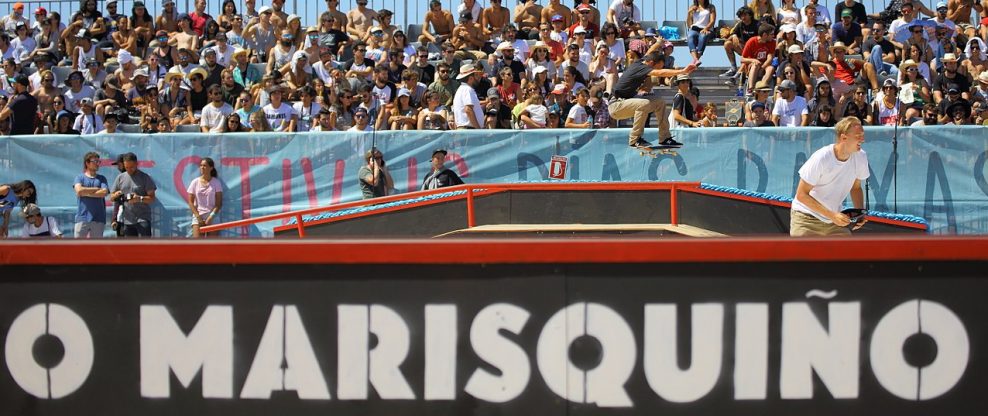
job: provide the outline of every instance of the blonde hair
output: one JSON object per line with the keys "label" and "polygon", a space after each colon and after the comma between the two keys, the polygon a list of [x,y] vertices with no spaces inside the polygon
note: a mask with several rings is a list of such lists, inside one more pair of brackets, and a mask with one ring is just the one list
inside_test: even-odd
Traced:
{"label": "blonde hair", "polygon": [[846,116],[836,123],[835,127],[836,135],[836,139],[839,140],[841,135],[845,134],[853,127],[858,126],[862,126],[861,120],[856,117],[852,116]]}

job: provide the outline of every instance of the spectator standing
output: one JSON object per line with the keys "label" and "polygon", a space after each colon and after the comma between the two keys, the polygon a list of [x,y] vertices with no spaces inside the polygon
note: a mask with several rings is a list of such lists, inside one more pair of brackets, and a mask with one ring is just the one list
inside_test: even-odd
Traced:
{"label": "spectator standing", "polygon": [[116,222],[117,215],[122,209],[122,235],[129,237],[151,237],[151,231],[152,213],[149,205],[156,201],[156,186],[151,177],[138,168],[138,157],[133,153],[124,153],[122,157],[124,171],[117,176],[111,188],[111,199],[115,202],[114,209],[114,217]]}
{"label": "spectator standing", "polygon": [[38,114],[39,108],[37,99],[28,92],[30,83],[27,76],[23,74],[17,74],[14,78],[13,84],[16,94],[8,101],[7,106],[0,111],[0,120],[4,120],[11,119],[11,135],[28,135],[35,134],[37,128]]}
{"label": "spectator standing", "polygon": [[205,157],[199,163],[200,175],[192,180],[187,188],[188,203],[192,216],[191,233],[194,238],[200,237],[200,228],[214,223],[217,216],[222,209],[223,195],[222,185],[217,176],[214,162],[211,158]]}
{"label": "spectator standing", "polygon": [[387,168],[383,155],[378,149],[373,148],[365,154],[366,164],[358,170],[358,182],[361,189],[363,199],[368,199],[378,197],[386,196],[394,186],[393,180],[390,173]]}
{"label": "spectator standing", "polygon": [[458,185],[460,185],[464,183],[458,175],[453,171],[444,166],[444,161],[448,154],[446,150],[442,149],[436,149],[431,156],[431,172],[424,178],[421,190],[429,190]]}
{"label": "spectator standing", "polygon": [[683,74],[675,77],[674,82],[677,89],[677,92],[673,98],[673,106],[669,116],[670,128],[689,127],[701,127],[696,115],[697,100],[690,90],[692,82],[689,75]]}
{"label": "spectator standing", "polygon": [[106,214],[105,199],[109,192],[109,187],[107,178],[99,174],[100,160],[99,154],[95,152],[87,152],[83,159],[84,171],[75,178],[73,187],[77,197],[77,211],[75,217],[74,234],[76,238],[102,238],[106,222]]}
{"label": "spectator standing", "polygon": [[0,185],[0,216],[2,216],[2,224],[0,224],[0,239],[8,238],[10,215],[19,202],[25,205],[30,204],[34,204],[37,200],[37,191],[35,185],[29,180],[25,180],[12,184],[4,184]]}
{"label": "spectator standing", "polygon": [[457,79],[461,81],[461,84],[457,90],[453,100],[452,108],[455,119],[455,124],[457,129],[479,129],[483,127],[482,123],[484,119],[483,110],[474,87],[482,76],[482,72],[477,70],[475,66],[471,64],[464,64],[460,69]]}

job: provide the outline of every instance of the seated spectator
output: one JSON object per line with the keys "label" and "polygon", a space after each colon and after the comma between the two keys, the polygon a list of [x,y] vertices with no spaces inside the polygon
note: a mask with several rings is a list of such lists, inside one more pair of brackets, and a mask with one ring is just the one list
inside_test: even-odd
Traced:
{"label": "seated spectator", "polygon": [[234,112],[233,106],[223,101],[223,94],[220,85],[213,84],[208,89],[209,104],[204,106],[201,115],[201,119],[199,124],[200,128],[203,133],[221,133],[224,126],[224,122],[230,114]]}
{"label": "seated spectator", "polygon": [[861,53],[861,48],[863,40],[861,25],[854,21],[854,15],[852,9],[844,9],[840,15],[840,20],[834,23],[831,28],[833,40],[842,42],[848,46],[848,50],[852,53]]}
{"label": "seated spectator", "polygon": [[904,62],[900,67],[899,74],[904,74],[899,81],[900,88],[907,94],[911,95],[913,99],[911,104],[908,105],[905,110],[905,120],[907,121],[919,116],[925,104],[932,101],[930,86],[924,78],[919,75],[918,66],[913,60],[909,59]]}
{"label": "seated spectator", "polygon": [[839,113],[839,118],[848,117],[857,117],[862,123],[862,125],[874,125],[874,119],[873,114],[867,101],[868,88],[861,84],[855,85],[850,100],[845,97],[840,97],[840,101],[844,103]]}
{"label": "seated spectator", "polygon": [[986,44],[981,38],[972,38],[967,43],[964,52],[965,59],[961,64],[961,69],[964,73],[976,78],[980,74],[988,69],[988,55],[986,55]]}
{"label": "seated spectator", "polygon": [[[957,57],[952,53],[947,53],[942,59],[944,67],[943,72],[936,76],[933,85],[933,94],[935,102],[939,103],[943,101],[946,92],[951,89],[955,89],[960,92],[960,97],[969,101],[971,97],[969,92],[971,88],[971,83],[966,76],[958,72],[959,65]],[[945,107],[940,108],[945,110]]]}
{"label": "seated spectator", "polygon": [[747,91],[751,92],[754,88],[755,83],[759,80],[770,81],[774,72],[773,60],[776,43],[773,37],[775,28],[766,24],[761,24],[758,30],[758,36],[748,40],[743,49],[742,54],[742,72],[747,74],[748,78],[747,83]]}
{"label": "seated spectator", "polygon": [[103,124],[103,117],[95,112],[93,99],[88,97],[80,100],[81,113],[77,116],[75,118],[72,129],[79,132],[83,135],[88,135],[97,134],[97,133]]}
{"label": "seated spectator", "polygon": [[867,39],[863,41],[862,52],[864,59],[872,64],[878,73],[886,73],[890,75],[895,75],[897,71],[895,64],[899,59],[896,48],[886,37],[885,26],[883,22],[877,21],[872,25],[870,35]]}
{"label": "seated spectator", "polygon": [[[430,90],[425,93],[424,105],[417,115],[417,121],[416,130],[448,130],[450,117],[449,110],[441,101],[442,97],[440,93]],[[495,96],[497,95],[495,90]]]}
{"label": "seated spectator", "polygon": [[872,110],[877,119],[877,125],[891,126],[904,124],[901,109],[901,104],[898,99],[899,89],[894,79],[888,79],[883,83],[882,90],[882,95],[876,97]]}
{"label": "seated spectator", "polygon": [[410,104],[410,93],[408,89],[402,88],[397,91],[397,98],[390,110],[387,124],[391,130],[414,130],[417,126],[417,117],[418,109]]}
{"label": "seated spectator", "polygon": [[750,39],[758,35],[758,22],[754,20],[754,14],[751,8],[747,6],[743,6],[735,13],[739,21],[731,30],[730,35],[725,39],[724,48],[731,68],[720,77],[735,77],[738,72],[738,68],[735,55],[741,55],[744,47]]}
{"label": "seated spectator", "polygon": [[543,8],[534,0],[518,1],[514,10],[514,15],[513,22],[517,24],[520,32],[519,38],[524,39],[538,39],[538,28],[541,21],[541,13]]}
{"label": "seated spectator", "polygon": [[716,8],[710,4],[709,0],[694,0],[693,4],[689,8],[686,15],[689,32],[687,36],[689,50],[694,60],[699,60],[704,53],[707,42],[716,36],[713,30],[717,16]]}
{"label": "seated spectator", "polygon": [[96,133],[100,135],[109,134],[114,134],[118,132],[117,128],[119,124],[119,120],[117,114],[113,112],[108,112],[103,117],[103,129]]}
{"label": "seated spectator", "polygon": [[988,70],[985,70],[978,75],[976,79],[977,82],[972,90],[972,102],[978,103],[982,103],[984,109],[984,105],[988,105]]}
{"label": "seated spectator", "polygon": [[756,83],[753,97],[745,103],[745,120],[752,120],[752,106],[756,103],[760,103],[763,105],[766,115],[770,115],[773,108],[775,99],[772,95],[773,90],[769,83],[765,81],[760,81]]}
{"label": "seated spectator", "polygon": [[577,20],[568,29],[568,37],[571,41],[575,38],[578,30],[583,33],[587,39],[594,39],[599,36],[600,28],[598,23],[591,21],[591,13],[592,9],[590,5],[582,3],[576,6],[577,15]]}
{"label": "seated spectator", "polygon": [[55,128],[51,130],[55,134],[80,135],[79,131],[74,129],[74,115],[68,111],[62,110],[56,114],[56,123]]}
{"label": "seated spectator", "polygon": [[972,108],[968,100],[960,99],[947,106],[946,110],[947,120],[944,124],[947,125],[972,125],[971,114],[971,110]]}
{"label": "seated spectator", "polygon": [[527,99],[518,103],[522,110],[518,114],[521,128],[526,129],[537,129],[546,128],[548,121],[548,109],[544,104],[544,97],[540,94],[538,89],[534,88],[530,88],[527,92]]}
{"label": "seated spectator", "polygon": [[750,111],[751,119],[745,121],[743,127],[775,127],[774,123],[766,118],[766,108],[764,103],[756,101],[750,105]]}
{"label": "seated spectator", "polygon": [[811,120],[817,120],[820,108],[824,105],[828,106],[832,111],[832,107],[836,106],[837,102],[833,95],[832,89],[829,80],[825,77],[821,77],[816,80],[816,86],[813,90],[812,96],[807,105]]}
{"label": "seated spectator", "polygon": [[718,123],[717,106],[713,102],[709,102],[702,106],[702,114],[698,122],[700,127],[719,127]]}
{"label": "seated spectator", "polygon": [[934,126],[938,125],[938,117],[937,106],[931,102],[927,102],[922,109],[922,117],[918,120],[909,125],[913,127],[920,126]]}
{"label": "seated spectator", "polygon": [[467,11],[460,12],[459,24],[454,27],[451,36],[450,41],[457,51],[457,58],[465,60],[478,60],[487,58],[487,53],[481,50],[484,46],[485,40],[480,29],[474,22],[471,12]]}
{"label": "seated spectator", "polygon": [[346,131],[367,132],[374,131],[374,127],[370,124],[369,113],[366,108],[362,107],[358,107],[355,111],[353,117],[354,121],[354,125]]}
{"label": "seated spectator", "polygon": [[780,127],[796,127],[808,125],[808,111],[804,97],[796,95],[796,84],[790,80],[784,80],[777,88],[779,92],[779,99],[775,104],[772,113],[772,122]]}
{"label": "seated spectator", "polygon": [[425,19],[422,26],[422,33],[418,40],[423,46],[432,43],[440,45],[448,40],[455,26],[453,16],[450,11],[442,9],[442,3],[438,0],[430,0],[429,5],[429,10],[425,15]]}

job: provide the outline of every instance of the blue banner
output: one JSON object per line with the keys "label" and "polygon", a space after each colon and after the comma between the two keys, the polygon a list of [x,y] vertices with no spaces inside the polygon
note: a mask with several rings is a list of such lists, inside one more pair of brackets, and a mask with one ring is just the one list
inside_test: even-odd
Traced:
{"label": "blue banner", "polygon": [[[686,144],[679,154],[645,158],[627,146],[628,129],[576,130],[411,132],[263,134],[258,133],[83,136],[0,137],[0,184],[30,179],[38,186],[38,201],[45,214],[57,216],[68,236],[76,208],[72,180],[82,171],[83,154],[94,150],[107,159],[100,171],[111,183],[118,172],[109,164],[120,152],[135,152],[141,161],[141,167],[158,185],[153,224],[156,236],[187,236],[190,218],[184,189],[198,174],[197,164],[202,156],[214,158],[224,189],[221,222],[360,199],[357,171],[365,163],[362,155],[374,145],[381,149],[398,192],[417,191],[430,168],[429,159],[434,148],[448,149],[447,163],[468,183],[512,182],[548,179],[549,161],[554,154],[568,157],[567,179],[599,181],[697,181],[792,197],[798,182],[797,170],[813,151],[834,141],[834,130],[822,128],[709,128],[677,131],[677,138]],[[871,168],[867,194],[871,209],[920,216],[930,221],[932,233],[988,233],[988,187],[985,164],[988,157],[988,136],[984,127],[939,127],[899,128],[895,147],[893,128],[866,127],[866,150]],[[279,221],[228,234],[268,236]],[[13,220],[10,235],[18,235],[21,221]],[[657,132],[651,128],[645,137],[656,138]]]}

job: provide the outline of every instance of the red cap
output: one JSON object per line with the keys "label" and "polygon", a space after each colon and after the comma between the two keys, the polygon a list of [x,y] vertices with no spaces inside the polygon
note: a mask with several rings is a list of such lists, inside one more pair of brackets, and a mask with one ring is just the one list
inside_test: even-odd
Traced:
{"label": "red cap", "polygon": [[581,10],[579,11],[586,10],[592,10],[591,6],[585,3],[581,3],[580,5],[576,6],[576,10]]}
{"label": "red cap", "polygon": [[34,12],[35,15],[47,15],[47,11],[46,9],[42,7],[38,7]]}

